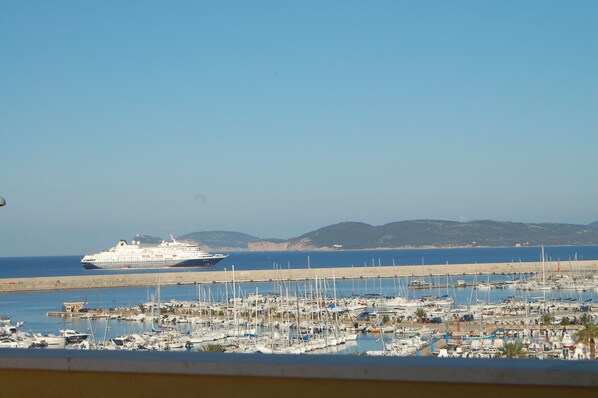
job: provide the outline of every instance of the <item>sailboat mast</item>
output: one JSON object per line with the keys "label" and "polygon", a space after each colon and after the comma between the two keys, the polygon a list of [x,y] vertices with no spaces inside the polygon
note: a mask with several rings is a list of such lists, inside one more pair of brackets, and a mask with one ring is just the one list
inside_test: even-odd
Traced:
{"label": "sailboat mast", "polygon": [[542,261],[542,285],[543,295],[544,305],[546,308],[546,292],[545,273],[545,257],[544,248],[543,245],[541,249]]}

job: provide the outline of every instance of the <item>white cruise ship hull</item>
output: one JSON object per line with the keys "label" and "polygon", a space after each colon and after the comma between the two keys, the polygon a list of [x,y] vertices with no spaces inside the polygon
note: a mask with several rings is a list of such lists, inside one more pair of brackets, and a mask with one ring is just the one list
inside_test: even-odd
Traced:
{"label": "white cruise ship hull", "polygon": [[154,269],[176,267],[206,267],[215,266],[220,261],[227,257],[225,256],[220,257],[201,259],[186,260],[178,262],[174,262],[171,260],[160,260],[126,261],[124,260],[120,261],[104,262],[100,263],[82,262],[82,266],[87,269]]}

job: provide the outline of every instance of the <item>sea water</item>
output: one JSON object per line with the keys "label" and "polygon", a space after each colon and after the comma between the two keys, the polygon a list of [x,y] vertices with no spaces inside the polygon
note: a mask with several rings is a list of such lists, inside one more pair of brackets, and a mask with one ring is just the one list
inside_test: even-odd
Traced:
{"label": "sea water", "polygon": [[[226,269],[231,270],[233,266],[238,270],[254,270],[280,268],[321,268],[361,266],[459,264],[486,263],[496,263],[541,261],[541,247],[519,247],[517,248],[474,248],[428,249],[380,250],[294,252],[290,251],[266,252],[233,252],[225,259],[219,262],[215,268],[204,268],[208,271]],[[86,270],[81,266],[80,261],[83,255],[71,256],[25,257],[0,257],[0,278],[89,275],[94,273],[109,274],[144,272],[172,272],[201,271],[201,268],[152,270]],[[558,246],[545,248],[546,259],[565,262],[576,260],[598,260],[598,246]]]}

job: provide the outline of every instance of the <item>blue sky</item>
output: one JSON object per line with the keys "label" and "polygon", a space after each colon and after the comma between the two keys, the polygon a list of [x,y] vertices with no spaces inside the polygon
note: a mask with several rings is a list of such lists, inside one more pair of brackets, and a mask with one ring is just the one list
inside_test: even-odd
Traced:
{"label": "blue sky", "polygon": [[429,218],[455,220],[489,219],[530,222],[589,223],[598,219],[598,1],[302,1],[215,1],[1,1],[0,15],[0,193],[9,205],[0,209],[0,256],[79,254],[102,249],[139,232],[164,237],[204,230],[232,230],[264,237],[289,238],[339,221],[361,221],[377,225],[399,220]]}

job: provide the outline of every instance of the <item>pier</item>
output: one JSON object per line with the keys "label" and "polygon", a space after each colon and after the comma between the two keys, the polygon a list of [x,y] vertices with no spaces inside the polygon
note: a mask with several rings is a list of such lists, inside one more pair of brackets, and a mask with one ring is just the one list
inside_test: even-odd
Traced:
{"label": "pier", "polygon": [[316,278],[341,279],[444,276],[508,274],[540,274],[544,271],[547,276],[559,272],[565,274],[593,273],[598,271],[598,260],[581,261],[522,262],[424,265],[400,266],[378,266],[326,268],[278,269],[266,270],[243,270],[242,264],[233,270],[174,272],[118,274],[103,274],[103,271],[88,271],[89,275],[21,278],[0,278],[0,293],[34,291],[88,289],[134,287],[153,285],[169,285],[203,283],[220,283],[231,282],[234,278],[236,283],[253,282],[266,282],[280,280],[307,280]]}

